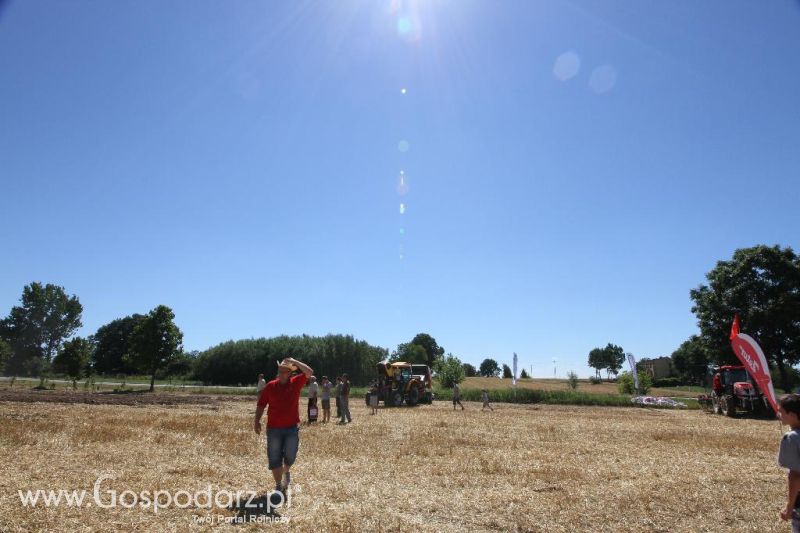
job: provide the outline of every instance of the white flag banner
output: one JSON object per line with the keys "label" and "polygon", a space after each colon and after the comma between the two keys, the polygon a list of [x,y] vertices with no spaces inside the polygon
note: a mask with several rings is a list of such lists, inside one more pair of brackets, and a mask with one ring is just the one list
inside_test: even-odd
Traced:
{"label": "white flag banner", "polygon": [[639,390],[639,382],[638,373],[636,367],[636,363],[634,355],[632,353],[628,353],[627,356],[634,382],[635,387],[638,392]]}
{"label": "white flag banner", "polygon": [[516,386],[517,372],[518,358],[516,353],[514,353],[513,356],[513,366],[512,381],[512,385]]}

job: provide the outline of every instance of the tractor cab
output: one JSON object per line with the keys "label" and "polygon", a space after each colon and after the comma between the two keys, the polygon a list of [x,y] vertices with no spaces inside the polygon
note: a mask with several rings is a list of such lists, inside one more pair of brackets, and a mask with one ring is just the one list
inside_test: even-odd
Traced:
{"label": "tractor cab", "polygon": [[[421,376],[416,373],[414,367],[419,366],[404,362],[394,362],[382,361],[377,364],[378,381],[367,396],[367,402],[369,394],[378,394],[379,401],[383,401],[385,405],[398,406],[404,403],[414,406],[418,403],[431,403],[433,398],[430,387]],[[430,376],[430,369],[424,364],[426,370],[425,375]]]}
{"label": "tractor cab", "polygon": [[727,416],[734,416],[739,412],[748,412],[756,414],[760,414],[767,410],[763,396],[754,385],[744,366],[730,365],[723,365],[714,370],[712,385],[711,403],[713,411],[718,414],[723,414]]}

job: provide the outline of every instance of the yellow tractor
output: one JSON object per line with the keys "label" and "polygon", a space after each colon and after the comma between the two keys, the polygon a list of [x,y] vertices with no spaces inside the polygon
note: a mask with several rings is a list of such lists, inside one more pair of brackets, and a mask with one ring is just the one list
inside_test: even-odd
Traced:
{"label": "yellow tractor", "polygon": [[425,365],[414,365],[404,362],[398,362],[390,363],[382,360],[377,366],[378,380],[370,389],[365,398],[368,406],[370,395],[377,394],[379,402],[383,401],[385,406],[399,406],[405,403],[410,406],[420,403],[432,403],[433,395],[430,385],[430,369]]}

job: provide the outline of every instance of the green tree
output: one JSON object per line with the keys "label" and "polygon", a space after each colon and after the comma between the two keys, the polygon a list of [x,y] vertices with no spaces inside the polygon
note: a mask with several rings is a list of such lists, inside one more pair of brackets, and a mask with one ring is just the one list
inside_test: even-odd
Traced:
{"label": "green tree", "polygon": [[596,373],[596,378],[601,381],[601,376],[600,371],[606,368],[606,363],[605,353],[602,348],[593,348],[589,353],[588,362],[588,366],[595,369]]}
{"label": "green tree", "polygon": [[463,366],[465,377],[475,377],[477,374],[477,370],[473,365],[468,363],[464,363]]}
{"label": "green tree", "polygon": [[484,377],[495,377],[499,376],[501,371],[498,362],[490,358],[486,358],[480,365],[479,370],[479,374]]}
{"label": "green tree", "polygon": [[618,374],[624,364],[625,358],[625,353],[622,347],[609,343],[603,350],[604,354],[605,366],[607,372],[607,376],[610,380],[610,374]]}
{"label": "green tree", "polygon": [[240,383],[254,383],[258,374],[263,372],[269,379],[276,374],[278,361],[287,356],[294,357],[310,365],[318,377],[325,375],[332,377],[347,372],[354,385],[361,386],[372,382],[376,377],[376,364],[388,357],[388,350],[357,339],[350,335],[330,335],[323,337],[297,336],[282,336],[270,338],[250,339],[224,342],[199,354],[193,364],[194,378],[208,384],[219,385],[236,385]]}
{"label": "green tree", "polygon": [[136,326],[144,320],[146,316],[139,314],[134,314],[113,321],[100,327],[91,339],[95,347],[93,355],[93,367],[95,372],[101,374],[133,374],[137,369],[132,366],[126,356],[131,348],[131,339]]}
{"label": "green tree", "polygon": [[520,373],[520,379],[527,379],[530,377],[524,368],[523,368]]}
{"label": "green tree", "polygon": [[167,366],[165,372],[165,376],[178,377],[185,377],[191,375],[195,363],[199,354],[198,350],[189,352],[180,352]]}
{"label": "green tree", "polygon": [[62,372],[68,375],[73,381],[73,387],[75,387],[76,381],[88,373],[89,364],[92,354],[92,345],[88,340],[81,337],[76,337],[64,343],[53,361],[53,369],[57,372]]}
{"label": "green tree", "polygon": [[619,375],[617,382],[619,392],[622,394],[647,394],[652,386],[652,377],[649,373],[638,371],[639,387],[639,391],[636,391],[632,374],[628,370]]}
{"label": "green tree", "polygon": [[393,361],[401,361],[416,364],[428,364],[428,359],[427,354],[422,346],[411,343],[400,343],[390,359]]}
{"label": "green tree", "polygon": [[182,348],[182,334],[179,328],[174,323],[174,313],[168,306],[160,305],[154,309],[135,327],[131,340],[131,363],[142,371],[151,375],[150,391],[154,391],[154,384],[157,372],[167,366],[180,352]]}
{"label": "green tree", "polygon": [[758,245],[754,247],[735,250],[731,260],[718,262],[714,268],[706,274],[707,283],[691,291],[690,296],[694,303],[692,311],[697,317],[703,343],[708,348],[710,356],[717,364],[736,360],[729,343],[729,334],[732,320],[736,312],[741,316],[741,331],[755,338],[761,346],[769,363],[776,366],[780,375],[782,388],[790,387],[790,377],[788,368],[800,361],[800,258],[788,247]]}
{"label": "green tree", "polygon": [[437,377],[442,387],[451,388],[457,383],[463,381],[465,374],[463,365],[460,360],[451,354],[448,354],[445,358],[439,358],[436,362],[436,367]]}
{"label": "green tree", "polygon": [[7,370],[15,374],[19,372],[45,372],[64,340],[70,336],[82,325],[81,321],[82,307],[76,296],[68,296],[63,287],[51,284],[43,285],[37,281],[24,287],[19,306],[13,307],[8,317],[0,322],[0,336],[10,344],[13,354],[9,361],[11,367]]}
{"label": "green tree", "polygon": [[10,345],[4,340],[0,337],[0,372],[5,372],[5,368],[6,362],[10,360],[12,354]]}
{"label": "green tree", "polygon": [[673,365],[678,374],[683,381],[694,384],[702,384],[706,377],[708,367],[711,361],[707,347],[699,336],[693,335],[688,340],[683,342],[671,355]]}
{"label": "green tree", "polygon": [[419,361],[424,362],[430,367],[433,368],[435,362],[443,357],[445,350],[443,347],[439,346],[434,337],[426,333],[418,333],[412,340],[410,344],[420,346],[423,348],[426,354],[426,361]]}
{"label": "green tree", "polygon": [[502,366],[502,374],[504,379],[511,379],[513,376],[511,369],[508,365],[504,364]]}

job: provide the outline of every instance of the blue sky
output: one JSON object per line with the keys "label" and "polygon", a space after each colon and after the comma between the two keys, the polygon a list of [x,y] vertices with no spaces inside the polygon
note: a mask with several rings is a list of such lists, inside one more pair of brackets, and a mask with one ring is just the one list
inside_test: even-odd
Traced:
{"label": "blue sky", "polygon": [[[800,3],[787,1],[560,1],[388,0],[232,2],[49,2],[7,1],[0,10],[0,304],[5,314],[30,281],[53,282],[78,295],[84,306],[84,335],[113,319],[166,304],[174,309],[188,349],[203,349],[228,339],[286,334],[348,333],[389,348],[423,330],[464,361],[478,363],[487,355],[510,364],[512,351],[539,377],[573,370],[585,377],[588,350],[611,341],[642,358],[668,354],[696,330],[688,293],[720,259],[729,258],[736,248],[762,243],[798,247],[800,170]],[[402,169],[408,190],[398,186]]]}

